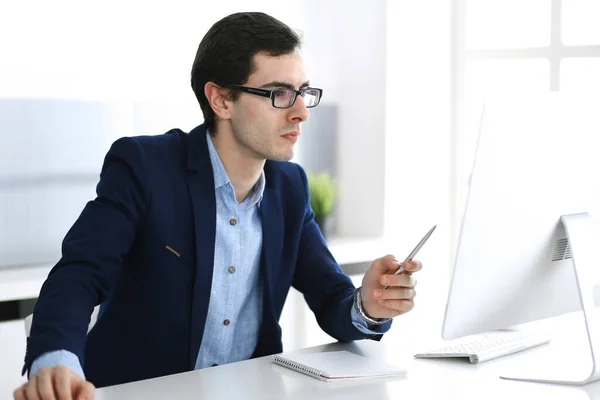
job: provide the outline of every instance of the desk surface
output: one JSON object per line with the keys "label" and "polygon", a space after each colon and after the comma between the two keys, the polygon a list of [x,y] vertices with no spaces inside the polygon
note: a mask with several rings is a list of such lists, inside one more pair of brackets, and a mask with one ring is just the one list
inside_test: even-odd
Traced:
{"label": "desk surface", "polygon": [[41,287],[53,265],[47,264],[45,265],[26,266],[16,267],[6,267],[0,268],[0,302],[8,301],[29,299],[38,297]]}
{"label": "desk surface", "polygon": [[361,341],[350,343],[336,343],[300,350],[304,352],[338,351],[342,349],[404,367],[409,371],[405,377],[371,379],[337,382],[323,382],[273,364],[268,357],[144,381],[98,389],[96,400],[114,400],[135,398],[154,399],[176,398],[181,399],[285,399],[375,399],[379,400],[403,398],[412,399],[480,399],[484,398],[521,399],[600,399],[600,382],[582,386],[565,386],[512,381],[500,379],[499,375],[527,367],[532,369],[537,365],[552,363],[565,363],[565,358],[555,358],[561,342],[555,340],[547,345],[477,365],[471,365],[466,361],[454,359],[413,359],[409,344],[416,336],[400,340],[403,329],[396,326],[396,335],[386,335],[381,342]]}

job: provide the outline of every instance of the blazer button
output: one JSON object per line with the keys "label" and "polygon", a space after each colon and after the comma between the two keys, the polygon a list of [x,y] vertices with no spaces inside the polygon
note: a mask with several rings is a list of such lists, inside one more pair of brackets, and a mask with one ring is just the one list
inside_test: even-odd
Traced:
{"label": "blazer button", "polygon": [[226,327],[227,326],[230,324],[230,320],[226,319],[223,321],[223,323]]}
{"label": "blazer button", "polygon": [[229,273],[233,274],[233,272],[234,274],[236,270],[235,267],[231,266],[233,267],[229,267],[228,269]]}
{"label": "blazer button", "polygon": [[235,226],[237,223],[236,219],[235,218],[231,218],[229,222],[231,226]]}

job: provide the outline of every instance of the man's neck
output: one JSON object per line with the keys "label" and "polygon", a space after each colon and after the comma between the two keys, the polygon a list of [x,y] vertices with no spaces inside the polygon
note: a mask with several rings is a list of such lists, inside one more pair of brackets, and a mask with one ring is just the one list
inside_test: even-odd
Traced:
{"label": "man's neck", "polygon": [[211,135],[211,139],[222,163],[235,192],[236,199],[240,204],[248,196],[259,179],[265,164],[265,160],[256,159],[247,154],[247,149],[243,148],[234,138],[232,133],[225,130],[220,130],[215,136]]}

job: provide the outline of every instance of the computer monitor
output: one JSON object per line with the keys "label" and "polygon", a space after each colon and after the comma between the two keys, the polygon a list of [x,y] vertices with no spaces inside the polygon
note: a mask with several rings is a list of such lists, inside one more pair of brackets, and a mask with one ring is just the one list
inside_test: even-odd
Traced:
{"label": "computer monitor", "polygon": [[[516,325],[559,315],[596,306],[600,299],[595,271],[599,270],[600,234],[600,106],[599,100],[554,93],[544,95],[516,96],[488,101],[483,112],[477,148],[459,238],[453,274],[447,302],[442,335],[445,339],[509,328]],[[596,323],[588,317],[587,324],[589,336]],[[539,380],[553,382],[561,379]]]}

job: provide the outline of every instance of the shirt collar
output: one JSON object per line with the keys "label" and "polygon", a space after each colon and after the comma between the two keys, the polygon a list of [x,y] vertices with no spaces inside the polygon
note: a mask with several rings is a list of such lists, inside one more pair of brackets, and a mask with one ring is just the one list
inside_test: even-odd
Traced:
{"label": "shirt collar", "polygon": [[[230,180],[215,148],[208,129],[206,135],[211,164],[212,164],[213,174],[215,189],[228,185],[232,187]],[[251,191],[249,195],[241,204],[246,204],[250,207],[256,204],[260,205],[263,197],[265,186],[265,175],[263,170],[258,180]]]}

